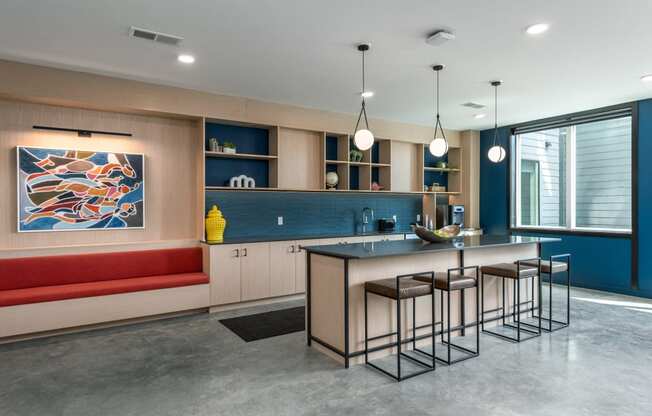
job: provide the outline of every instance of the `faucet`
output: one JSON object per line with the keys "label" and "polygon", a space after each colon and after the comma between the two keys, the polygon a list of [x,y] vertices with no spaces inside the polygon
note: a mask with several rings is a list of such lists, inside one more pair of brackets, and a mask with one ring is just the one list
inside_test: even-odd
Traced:
{"label": "faucet", "polygon": [[369,219],[367,215],[367,213],[369,213],[371,217],[372,221],[374,218],[374,210],[368,207],[366,207],[362,209],[362,233],[364,234],[366,231],[366,227],[369,223]]}

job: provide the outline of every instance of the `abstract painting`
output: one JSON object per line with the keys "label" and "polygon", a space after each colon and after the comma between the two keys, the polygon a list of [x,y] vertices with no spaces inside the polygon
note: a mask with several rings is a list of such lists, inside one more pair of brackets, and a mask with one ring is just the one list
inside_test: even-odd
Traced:
{"label": "abstract painting", "polygon": [[134,154],[39,148],[29,147],[17,147],[18,216],[18,232],[124,229],[144,228],[144,155]]}

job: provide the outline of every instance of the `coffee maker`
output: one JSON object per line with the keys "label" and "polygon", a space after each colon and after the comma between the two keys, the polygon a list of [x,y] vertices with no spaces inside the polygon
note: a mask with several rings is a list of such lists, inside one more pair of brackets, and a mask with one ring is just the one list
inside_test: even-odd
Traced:
{"label": "coffee maker", "polygon": [[464,226],[464,222],[465,210],[464,205],[450,205],[448,211],[448,223],[451,225],[459,225],[462,229]]}

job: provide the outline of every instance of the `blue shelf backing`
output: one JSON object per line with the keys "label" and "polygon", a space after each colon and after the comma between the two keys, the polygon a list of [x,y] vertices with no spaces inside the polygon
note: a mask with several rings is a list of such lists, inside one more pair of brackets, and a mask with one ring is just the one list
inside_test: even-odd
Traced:
{"label": "blue shelf backing", "polygon": [[441,161],[448,163],[448,153],[445,155],[441,157],[436,157],[432,155],[429,151],[427,145],[424,150],[424,167],[436,167],[437,162],[443,162]]}
{"label": "blue shelf backing", "polygon": [[337,160],[338,158],[338,137],[336,136],[326,136],[326,160]]}
{"label": "blue shelf backing", "polygon": [[358,190],[360,189],[359,180],[359,173],[360,171],[359,166],[350,166],[349,177],[349,189],[354,190]]}
{"label": "blue shelf backing", "polygon": [[380,183],[379,180],[379,168],[377,167],[372,167],[371,175],[372,177],[372,182],[375,182]]}
{"label": "blue shelf backing", "polygon": [[326,172],[336,172],[337,174],[338,168],[337,164],[326,164]]}
{"label": "blue shelf backing", "polygon": [[448,191],[448,176],[446,173],[434,171],[424,171],[424,185],[430,186],[435,182],[442,186],[446,186]]}
{"label": "blue shelf backing", "polygon": [[[269,161],[263,160],[216,158],[206,158],[205,165],[205,186],[228,186],[231,178],[235,176],[244,175],[251,177],[256,181],[256,187],[269,187]],[[264,128],[231,125],[208,122],[205,125],[205,132],[206,148],[210,138],[216,138],[221,145],[228,141],[235,144],[238,153],[269,155],[269,131]]]}
{"label": "blue shelf backing", "polygon": [[220,144],[229,141],[235,144],[238,153],[269,155],[269,130],[262,128],[230,125],[208,122],[205,125],[205,145],[207,150],[209,138],[216,138]]}
{"label": "blue shelf backing", "polygon": [[256,183],[256,187],[269,187],[269,162],[265,160],[231,159],[214,158],[206,158],[205,181],[206,186],[228,186],[230,179],[234,176],[245,175],[253,178]]}
{"label": "blue shelf backing", "polygon": [[379,141],[375,141],[371,149],[371,162],[374,163],[380,163],[380,146]]}
{"label": "blue shelf backing", "polygon": [[[424,171],[424,185],[430,186],[435,182],[442,186],[446,186],[448,192],[448,174],[444,172],[430,171]],[[436,157],[432,155],[429,151],[427,146],[425,146],[424,151],[424,167],[437,167],[437,162],[444,162],[448,164],[448,153],[441,157]]]}
{"label": "blue shelf backing", "polygon": [[[289,236],[293,238],[312,237],[322,235],[346,235],[361,231],[361,212],[364,207],[373,208],[375,219],[397,217],[399,230],[409,230],[409,223],[416,221],[416,215],[422,213],[422,195],[393,195],[366,193],[360,194],[329,192],[314,193],[308,192],[268,192],[246,191],[206,191],[206,211],[214,204],[220,207],[227,221],[225,238],[256,237],[260,238]],[[284,216],[284,226],[277,226],[277,216]],[[378,224],[375,220],[374,227]]]}

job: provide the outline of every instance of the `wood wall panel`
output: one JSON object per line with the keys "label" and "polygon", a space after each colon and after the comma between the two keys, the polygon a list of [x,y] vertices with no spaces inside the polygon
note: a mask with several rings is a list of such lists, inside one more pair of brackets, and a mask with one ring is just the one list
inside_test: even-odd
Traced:
{"label": "wood wall panel", "polygon": [[465,222],[467,227],[480,227],[479,214],[480,173],[479,171],[480,163],[480,138],[479,131],[474,131],[470,130],[462,132],[460,141],[463,153],[461,168],[462,168],[462,195],[454,197],[453,203],[461,203],[465,205]]}
{"label": "wood wall panel", "polygon": [[[199,145],[197,124],[192,121],[158,117],[76,109],[11,101],[0,100],[0,196],[0,249],[13,249],[92,244],[125,243],[198,239],[197,213],[198,196],[197,177]],[[135,230],[78,231],[58,232],[17,233],[16,149],[17,145],[26,146],[135,153],[143,153],[145,157],[145,229]],[[74,133],[39,131],[31,129],[34,124],[65,127],[127,132],[134,134],[132,138],[96,135],[91,138],[80,138]]]}
{"label": "wood wall panel", "polygon": [[322,148],[321,134],[317,132],[293,129],[281,128],[279,132],[278,143],[278,152],[279,156],[278,167],[278,187],[286,189],[299,189],[316,190],[322,188],[322,174],[321,170],[322,160]]}
{"label": "wood wall panel", "polygon": [[392,143],[391,148],[391,160],[392,164],[391,171],[391,187],[392,191],[399,191],[403,192],[420,191],[423,189],[419,184],[420,178],[418,171],[420,167],[418,151],[418,145],[411,143],[397,141]]}
{"label": "wood wall panel", "polygon": [[[279,125],[284,127],[316,131],[326,131],[337,134],[350,134],[358,114],[352,109],[351,113],[339,113],[197,91],[66,70],[48,68],[40,66],[0,60],[0,96],[41,102],[51,104],[125,112],[145,112],[190,117],[201,117],[268,125]],[[432,139],[433,127],[393,122],[372,118],[369,122],[376,137],[412,142],[427,143]],[[459,131],[446,130],[446,135],[452,148],[459,146]]]}

